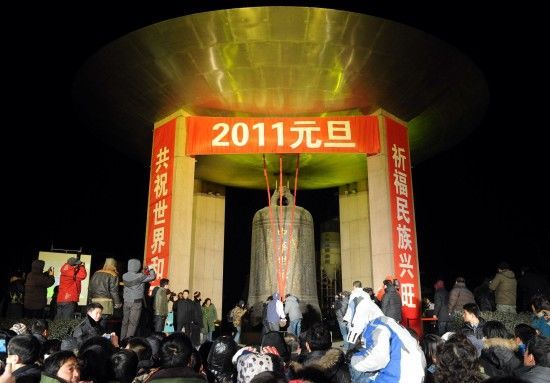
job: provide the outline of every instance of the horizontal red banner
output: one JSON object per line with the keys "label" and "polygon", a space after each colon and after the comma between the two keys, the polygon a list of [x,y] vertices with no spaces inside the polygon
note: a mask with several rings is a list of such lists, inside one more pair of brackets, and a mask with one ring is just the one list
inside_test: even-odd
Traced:
{"label": "horizontal red banner", "polygon": [[267,153],[356,153],[375,154],[380,151],[378,120],[377,116],[327,117],[246,118],[230,117],[208,117],[194,116],[187,118],[187,155],[228,154]]}

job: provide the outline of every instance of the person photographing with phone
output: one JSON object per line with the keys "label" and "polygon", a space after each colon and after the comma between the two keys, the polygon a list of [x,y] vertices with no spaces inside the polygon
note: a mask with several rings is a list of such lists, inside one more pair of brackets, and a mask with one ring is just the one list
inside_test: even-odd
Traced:
{"label": "person photographing with phone", "polygon": [[55,284],[54,271],[53,267],[51,267],[44,273],[45,262],[42,260],[36,260],[32,262],[31,271],[28,275],[25,284],[24,307],[26,318],[31,318],[44,319],[44,309],[47,304],[47,288]]}
{"label": "person photographing with phone", "polygon": [[123,319],[120,339],[124,339],[130,336],[134,336],[139,322],[143,305],[145,283],[150,282],[156,279],[156,274],[153,266],[149,265],[144,271],[141,271],[141,262],[137,259],[130,259],[128,262],[128,272],[122,275],[124,285],[123,296],[124,301],[123,308]]}
{"label": "person photographing with phone", "polygon": [[72,319],[78,303],[81,290],[81,283],[87,276],[87,272],[84,263],[77,257],[70,257],[65,264],[61,267],[60,276],[59,289],[57,299],[57,313],[54,319]]}

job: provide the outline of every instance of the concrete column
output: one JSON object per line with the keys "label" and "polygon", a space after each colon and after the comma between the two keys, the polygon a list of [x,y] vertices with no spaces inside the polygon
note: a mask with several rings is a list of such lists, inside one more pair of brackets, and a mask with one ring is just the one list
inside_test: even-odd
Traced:
{"label": "concrete column", "polygon": [[222,186],[195,180],[195,193],[193,197],[193,217],[191,275],[189,287],[190,291],[200,291],[202,299],[211,298],[213,303],[216,307],[219,319],[221,319],[222,305],[224,242],[225,208],[225,188]]}
{"label": "concrete column", "polygon": [[195,166],[195,159],[191,157],[186,156],[185,152],[186,146],[186,122],[184,114],[180,112],[156,124],[159,125],[170,119],[176,118],[176,132],[173,189],[172,193],[171,232],[170,236],[169,269],[168,277],[170,280],[171,290],[178,291],[189,288],[191,282],[190,277],[192,250],[193,198]]}
{"label": "concrete column", "polygon": [[341,256],[342,286],[343,290],[351,291],[353,281],[360,280],[364,286],[372,286],[373,280],[373,269],[370,232],[371,234],[369,211],[369,193],[366,180],[359,182],[341,187],[339,193],[340,234],[341,246]]}
{"label": "concrete column", "polygon": [[370,228],[371,240],[373,286],[375,293],[380,286],[387,275],[394,275],[394,265],[392,235],[392,227],[389,182],[390,178],[388,172],[388,159],[386,133],[386,127],[382,116],[382,112],[378,112],[381,150],[379,154],[367,157],[368,188],[369,192],[370,220],[372,224]]}

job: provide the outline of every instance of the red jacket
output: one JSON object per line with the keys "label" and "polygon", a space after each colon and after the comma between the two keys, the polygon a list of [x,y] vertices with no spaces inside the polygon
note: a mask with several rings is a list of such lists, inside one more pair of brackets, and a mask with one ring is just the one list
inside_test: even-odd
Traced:
{"label": "red jacket", "polygon": [[81,289],[81,281],[86,278],[87,274],[86,270],[84,266],[72,266],[65,262],[60,271],[60,280],[57,301],[58,303],[73,302],[78,302]]}

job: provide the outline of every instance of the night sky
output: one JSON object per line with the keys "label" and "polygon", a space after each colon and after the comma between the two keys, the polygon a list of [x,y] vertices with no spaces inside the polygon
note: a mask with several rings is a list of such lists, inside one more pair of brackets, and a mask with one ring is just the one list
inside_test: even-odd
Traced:
{"label": "night sky", "polygon": [[[129,158],[84,128],[72,110],[71,85],[76,72],[86,59],[102,46],[131,31],[168,18],[215,9],[210,3],[223,4],[227,7],[266,4],[258,1],[238,2],[180,1],[180,5],[161,1],[151,5],[129,3],[123,8],[99,1],[85,1],[66,6],[52,3],[33,5],[22,3],[18,12],[3,15],[17,22],[18,27],[3,31],[4,103],[3,145],[4,183],[4,263],[1,280],[4,285],[9,269],[28,269],[40,250],[82,247],[96,259],[92,268],[97,269],[107,255],[122,260],[143,256],[149,166]],[[431,285],[439,275],[449,280],[462,273],[475,285],[482,277],[493,275],[497,261],[508,260],[515,268],[528,263],[549,275],[550,271],[547,242],[550,237],[549,206],[545,184],[547,176],[547,116],[548,62],[541,57],[547,47],[544,12],[523,4],[508,8],[500,4],[492,10],[479,9],[475,2],[397,2],[365,1],[366,5],[345,6],[346,1],[293,1],[293,5],[321,6],[356,11],[383,17],[416,27],[442,39],[472,58],[487,77],[491,97],[489,109],[479,127],[462,142],[450,150],[414,166],[413,173],[419,254],[424,284]],[[250,239],[230,227],[250,228],[253,213],[267,203],[264,191],[228,189],[227,205],[226,257],[242,258],[243,268],[247,269]],[[337,214],[335,190],[298,193],[298,204],[310,210],[317,224]],[[243,214],[229,214],[237,208],[242,209]],[[291,2],[270,2],[280,6]],[[241,291],[232,291],[231,296],[237,296]]]}

